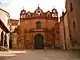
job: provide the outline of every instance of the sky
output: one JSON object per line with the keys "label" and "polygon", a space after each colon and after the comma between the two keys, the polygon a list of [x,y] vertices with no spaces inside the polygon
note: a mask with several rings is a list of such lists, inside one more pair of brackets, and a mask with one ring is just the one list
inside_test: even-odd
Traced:
{"label": "sky", "polygon": [[0,0],[0,8],[1,8],[7,11],[8,12],[9,12],[11,20],[12,19],[19,19],[20,15],[20,12],[23,8],[24,6],[24,10],[25,8],[26,12],[29,11],[34,12],[37,8],[39,4],[39,6],[44,12],[47,12],[49,10],[50,11],[54,8],[56,8],[60,17],[62,10],[66,9],[65,8],[65,0]]}

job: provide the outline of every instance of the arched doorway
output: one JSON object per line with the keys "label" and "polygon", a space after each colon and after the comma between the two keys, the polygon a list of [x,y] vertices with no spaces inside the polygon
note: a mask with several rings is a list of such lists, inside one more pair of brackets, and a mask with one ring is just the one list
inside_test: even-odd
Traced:
{"label": "arched doorway", "polygon": [[34,48],[37,49],[44,49],[44,38],[41,34],[37,34],[34,39]]}

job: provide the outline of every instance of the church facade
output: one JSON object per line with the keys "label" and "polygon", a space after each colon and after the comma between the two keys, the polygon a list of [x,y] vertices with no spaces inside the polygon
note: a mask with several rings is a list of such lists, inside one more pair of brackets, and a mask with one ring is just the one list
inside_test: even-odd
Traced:
{"label": "church facade", "polygon": [[59,48],[60,47],[59,32],[59,28],[58,17],[58,13],[56,9],[54,8],[53,7],[52,11],[43,12],[43,10],[38,7],[35,11],[34,13],[33,11],[33,13],[29,11],[27,13],[26,10],[22,9],[24,10],[21,10],[20,17],[20,23],[19,21],[20,24],[16,30],[18,35],[16,47],[17,45],[17,48],[22,49],[44,49],[45,47],[50,48]]}

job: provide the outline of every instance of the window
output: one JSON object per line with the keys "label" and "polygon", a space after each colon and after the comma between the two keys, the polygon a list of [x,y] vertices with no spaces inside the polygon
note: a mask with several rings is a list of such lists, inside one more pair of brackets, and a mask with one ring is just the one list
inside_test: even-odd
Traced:
{"label": "window", "polygon": [[75,28],[75,21],[73,21],[73,28]]}
{"label": "window", "polygon": [[70,10],[72,13],[73,8],[72,3],[70,3]]}
{"label": "window", "polygon": [[39,20],[36,24],[36,29],[41,29],[41,24]]}
{"label": "window", "polygon": [[4,34],[2,30],[1,35],[1,42],[0,46],[3,46],[3,36]]}
{"label": "window", "polygon": [[27,29],[25,27],[24,33],[27,33]]}

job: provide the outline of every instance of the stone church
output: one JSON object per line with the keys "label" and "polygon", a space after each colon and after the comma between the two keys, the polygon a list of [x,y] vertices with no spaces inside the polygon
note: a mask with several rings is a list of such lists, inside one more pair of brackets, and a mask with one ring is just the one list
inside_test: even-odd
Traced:
{"label": "stone church", "polygon": [[[19,26],[16,28],[14,33],[17,33],[17,36],[14,37],[18,38],[16,40],[17,43],[15,45],[17,49],[44,49],[45,47],[48,48],[59,48],[60,47],[60,43],[58,42],[60,42],[59,37],[59,28],[58,17],[58,13],[56,9],[54,7],[51,11],[43,12],[43,10],[38,6],[37,8],[33,13],[29,11],[27,13],[26,10],[22,9],[24,10],[21,10],[20,15]],[[14,44],[13,45],[14,47]]]}

